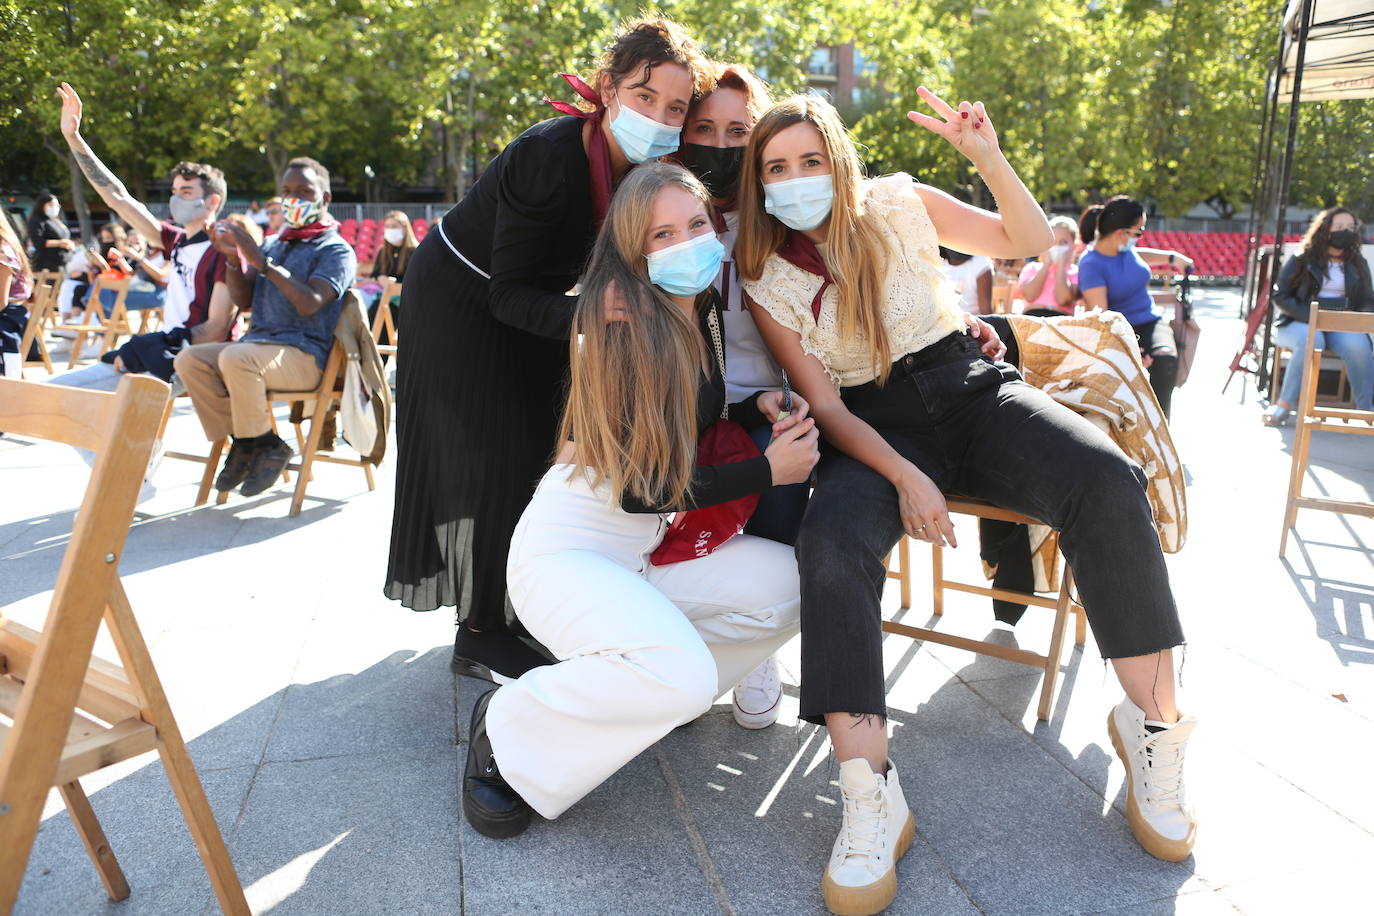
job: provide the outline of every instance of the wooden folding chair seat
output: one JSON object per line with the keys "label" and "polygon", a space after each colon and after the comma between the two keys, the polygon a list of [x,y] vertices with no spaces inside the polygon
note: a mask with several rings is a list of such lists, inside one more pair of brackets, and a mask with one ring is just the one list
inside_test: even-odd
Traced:
{"label": "wooden folding chair seat", "polygon": [[[126,303],[131,282],[130,278],[119,280],[99,276],[92,286],[82,323],[60,326],[57,333],[65,336],[67,332],[74,333],[74,338],[68,364],[68,369],[74,368],[81,355],[88,335],[99,335],[101,339],[100,356],[114,348],[121,336],[132,334]],[[113,290],[116,294],[116,300],[109,317],[105,318],[101,290]]]}
{"label": "wooden folding chair seat", "polygon": [[[1352,404],[1351,391],[1344,361],[1337,355],[1328,355],[1323,352],[1320,362],[1317,398],[1318,403],[1333,406],[1346,406]],[[1277,399],[1284,371],[1291,361],[1291,349],[1276,344],[1273,348],[1273,366],[1270,376],[1269,402],[1274,403]],[[1321,373],[1336,372],[1336,395],[1322,394],[1320,390]]]}
{"label": "wooden folding chair seat", "polygon": [[[27,305],[29,316],[20,342],[21,372],[26,368],[41,366],[51,375],[54,371],[44,334],[44,326],[50,314],[55,311],[57,297],[60,290],[61,278],[59,273],[50,271],[35,274],[32,294]],[[29,359],[28,355],[35,345],[40,355],[38,360]]]}
{"label": "wooden folding chair seat", "polygon": [[[1315,349],[1315,333],[1308,337],[1299,407],[1296,413],[1296,429],[1288,491],[1279,552],[1281,559],[1285,554],[1289,533],[1295,525],[1298,509],[1305,508],[1374,518],[1374,503],[1338,500],[1303,496],[1302,489],[1309,461],[1311,438],[1314,431],[1374,436],[1374,411],[1351,408],[1318,407],[1316,401],[1322,351]],[[1323,310],[1313,303],[1310,310],[1309,327],[1317,331],[1374,334],[1374,313]]]}
{"label": "wooden folding chair seat", "polygon": [[[117,572],[136,500],[168,397],[168,386],[149,376],[128,376],[114,394],[0,378],[0,431],[93,449],[98,455],[64,556],[44,629],[38,633],[0,615],[0,915],[12,912],[50,788],[59,788],[78,832],[112,900],[124,900],[131,891],[79,781],[82,776],[148,751],[157,750],[224,913],[249,913],[237,875]],[[91,657],[102,618],[122,660],[123,668]]]}
{"label": "wooden folding chair seat", "polygon": [[[1059,593],[1053,597],[1032,592],[1021,592],[953,581],[945,577],[943,565],[943,547],[932,546],[933,615],[939,617],[944,615],[944,591],[950,590],[1055,610],[1055,615],[1048,654],[1041,654],[988,641],[972,639],[890,620],[883,621],[882,631],[950,646],[1026,665],[1041,670],[1043,677],[1037,714],[1040,720],[1047,721],[1050,716],[1063,648],[1071,614],[1075,616],[1075,645],[1081,647],[1086,639],[1086,618],[1082,608],[1072,596],[1073,573],[1059,554],[1055,561],[1061,572]],[[1036,520],[985,501],[948,495],[946,500],[949,513],[1030,525],[1039,524]],[[903,536],[896,549],[897,570],[889,557],[887,578],[900,580],[902,609],[911,607],[909,538]]]}
{"label": "wooden folding chair seat", "polygon": [[[374,342],[376,342],[379,353],[396,357],[398,343],[398,334],[390,304],[392,299],[401,295],[403,287],[402,281],[388,277],[382,289],[371,331]],[[389,344],[380,343],[383,330],[387,332]]]}

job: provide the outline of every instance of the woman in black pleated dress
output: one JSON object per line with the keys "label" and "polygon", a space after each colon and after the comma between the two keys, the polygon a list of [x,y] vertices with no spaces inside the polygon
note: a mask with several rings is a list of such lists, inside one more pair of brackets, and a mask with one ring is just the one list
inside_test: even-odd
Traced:
{"label": "woman in black pleated dress", "polygon": [[698,48],[677,24],[661,19],[638,19],[623,26],[598,63],[591,90],[573,77],[565,77],[592,106],[590,111],[555,102],[566,115],[529,128],[494,159],[464,197],[429,233],[411,259],[401,300],[407,326],[398,359],[397,478],[386,595],[417,611],[454,605],[459,626],[454,652],[455,671],[503,681],[549,660],[511,632],[506,611],[505,567],[511,534],[549,460],[568,363],[567,340],[576,297],[571,295],[617,181],[632,165],[675,151],[689,104],[708,86],[709,68]]}

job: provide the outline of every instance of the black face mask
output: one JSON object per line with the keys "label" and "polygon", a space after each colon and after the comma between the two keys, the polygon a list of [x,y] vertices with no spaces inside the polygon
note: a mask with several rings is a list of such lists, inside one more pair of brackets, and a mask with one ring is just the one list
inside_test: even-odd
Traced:
{"label": "black face mask", "polygon": [[1333,247],[1344,249],[1354,249],[1358,247],[1360,240],[1356,231],[1352,229],[1343,229],[1330,232],[1329,238],[1329,245]]}
{"label": "black face mask", "polygon": [[744,146],[722,148],[688,143],[680,149],[679,154],[685,165],[705,185],[712,198],[723,200],[733,197],[737,190],[743,162]]}

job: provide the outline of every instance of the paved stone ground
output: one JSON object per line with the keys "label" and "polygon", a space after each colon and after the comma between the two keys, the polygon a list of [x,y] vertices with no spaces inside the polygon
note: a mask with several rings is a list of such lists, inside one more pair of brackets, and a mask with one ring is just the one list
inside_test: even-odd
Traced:
{"label": "paved stone ground", "polygon": [[[287,519],[287,490],[192,511],[196,467],[168,460],[157,474],[161,490],[132,529],[121,570],[255,911],[267,913],[668,914],[823,913],[818,879],[839,822],[837,771],[823,733],[795,719],[796,642],[783,652],[789,704],[779,724],[761,734],[738,729],[724,704],[644,753],[562,818],[502,843],[480,837],[463,823],[456,806],[469,709],[481,685],[449,673],[450,617],[411,613],[381,598],[393,480],[385,464],[372,494],[352,468],[321,467],[302,516]],[[1194,378],[1175,400],[1175,434],[1190,474],[1190,543],[1169,562],[1190,638],[1183,674],[1186,708],[1203,719],[1190,756],[1190,785],[1204,815],[1195,857],[1181,864],[1158,863],[1135,846],[1123,818],[1123,771],[1107,743],[1103,718],[1119,692],[1092,647],[1066,656],[1062,689],[1049,724],[1034,721],[1038,676],[1019,666],[890,636],[887,643],[894,754],[918,822],[918,840],[902,863],[896,913],[1369,913],[1367,870],[1374,856],[1374,523],[1309,512],[1285,563],[1275,555],[1293,431],[1261,428],[1252,387],[1218,395],[1238,329],[1234,291],[1203,291],[1204,340]],[[110,905],[54,794],[34,851],[17,910],[21,914],[182,914],[215,911],[208,884],[158,765],[146,756],[88,778],[86,785],[134,891],[126,904]],[[41,621],[87,472],[70,449],[0,438],[0,604],[22,622]],[[1370,439],[1316,443],[1310,488],[1339,496],[1374,499]],[[1034,613],[1014,631],[994,624],[984,600],[952,597],[943,627],[1039,649],[1046,645],[1046,616]],[[169,433],[173,446],[200,446],[197,421],[181,407]],[[929,591],[921,568],[908,617],[925,620]]]}

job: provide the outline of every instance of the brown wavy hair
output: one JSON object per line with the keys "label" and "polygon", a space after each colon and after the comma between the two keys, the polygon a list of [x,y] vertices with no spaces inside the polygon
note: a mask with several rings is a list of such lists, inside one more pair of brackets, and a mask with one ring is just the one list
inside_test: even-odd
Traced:
{"label": "brown wavy hair", "polygon": [[[714,88],[714,75],[711,63],[681,25],[667,18],[643,16],[623,22],[596,62],[588,84],[599,93],[607,77],[613,86],[619,87],[625,80],[634,77],[639,78],[630,88],[641,86],[647,83],[655,66],[665,63],[676,63],[687,69],[692,80],[692,102]],[[583,108],[590,108],[590,103],[583,103]]]}
{"label": "brown wavy hair", "polygon": [[[1355,222],[1354,229],[1362,238],[1362,224],[1353,211],[1342,207],[1332,207],[1324,210],[1315,215],[1300,244],[1296,257],[1298,268],[1292,276],[1295,288],[1309,266],[1315,268],[1319,277],[1324,276],[1328,266],[1331,225],[1337,215],[1349,214]],[[1345,259],[1353,268],[1363,284],[1368,287],[1370,283],[1369,268],[1358,245],[1353,253]]]}
{"label": "brown wavy hair", "polygon": [[[650,282],[644,250],[656,197],[667,188],[680,188],[699,200],[708,213],[710,204],[706,189],[686,168],[665,162],[649,162],[632,169],[619,186],[592,250],[573,320],[570,345],[571,369],[569,392],[555,447],[575,438],[577,445],[576,463],[594,487],[608,481],[611,491],[661,505],[681,505],[689,492],[697,448],[696,389],[706,350],[695,324],[663,291]],[[603,302],[612,294],[626,312],[626,320],[605,321]]]}
{"label": "brown wavy hair", "polygon": [[837,326],[841,338],[859,337],[867,342],[872,368],[880,383],[886,381],[892,358],[882,312],[885,296],[883,285],[891,252],[884,236],[864,207],[864,171],[855,147],[834,107],[814,95],[795,95],[772,106],[756,124],[746,150],[739,190],[739,230],[733,253],[742,277],[752,281],[761,278],[766,262],[784,243],[790,229],[765,211],[762,179],[762,158],[765,147],[780,132],[799,123],[809,123],[819,132],[831,164],[834,199],[826,231],[824,259],[838,295]]}

